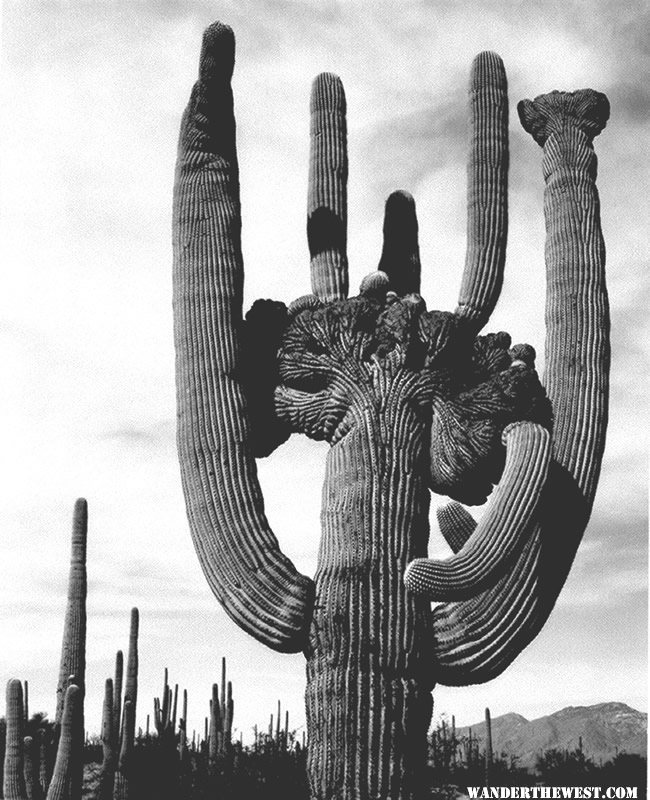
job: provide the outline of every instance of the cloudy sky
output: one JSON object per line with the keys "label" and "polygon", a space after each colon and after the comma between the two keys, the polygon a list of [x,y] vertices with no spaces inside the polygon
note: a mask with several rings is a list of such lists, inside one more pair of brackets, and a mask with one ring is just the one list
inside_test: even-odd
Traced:
{"label": "cloudy sky", "polygon": [[[612,312],[612,394],[609,439],[593,518],[563,594],[544,631],[503,676],[486,686],[436,690],[436,714],[455,714],[460,725],[473,723],[489,703],[493,716],[513,710],[531,718],[570,705],[619,700],[646,711],[647,466],[645,436],[649,288],[647,266],[648,47],[646,2],[458,2],[306,2],[267,0],[260,2],[121,2],[4,0],[2,13],[0,166],[3,280],[0,303],[2,460],[0,622],[0,682],[15,676],[30,680],[31,710],[53,710],[65,596],[71,513],[75,497],[86,496],[90,508],[87,726],[98,731],[104,679],[111,675],[115,650],[126,647],[130,606],[141,608],[141,689],[138,716],[143,725],[167,665],[172,679],[190,690],[190,728],[201,728],[222,655],[228,657],[236,702],[236,724],[248,739],[253,723],[265,724],[279,697],[290,710],[294,727],[303,725],[303,657],[275,655],[241,633],[216,604],[203,580],[188,533],[175,452],[175,412],[171,306],[171,192],[178,122],[195,76],[202,29],[216,18],[229,23],[237,34],[235,93],[241,173],[247,304],[262,296],[288,301],[308,291],[308,253],[304,234],[308,151],[308,101],[311,78],[325,69],[341,74],[349,100],[349,251],[353,286],[378,263],[383,200],[395,187],[411,190],[418,204],[424,293],[430,308],[454,308],[465,249],[466,84],[471,57],[484,48],[500,52],[508,70],[511,104],[510,232],[506,284],[489,329],[503,329],[543,350],[543,244],[541,152],[516,122],[515,102],[546,91],[591,86],[609,94],[613,118],[596,143]],[[284,549],[302,571],[313,575],[319,534],[319,510],[326,446],[295,437],[259,467],[269,519]],[[434,526],[431,553],[445,552]]]}

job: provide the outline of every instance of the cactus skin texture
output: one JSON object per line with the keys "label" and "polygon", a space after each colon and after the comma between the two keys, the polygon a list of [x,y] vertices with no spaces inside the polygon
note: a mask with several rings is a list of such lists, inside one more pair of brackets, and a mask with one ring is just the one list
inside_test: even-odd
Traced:
{"label": "cactus skin texture", "polygon": [[[312,798],[409,800],[421,796],[434,682],[467,684],[498,675],[541,628],[563,583],[586,520],[584,491],[593,491],[604,435],[606,353],[589,355],[598,337],[607,340],[606,315],[584,312],[594,291],[603,309],[598,256],[599,227],[593,182],[589,183],[590,143],[574,135],[567,149],[562,138],[583,105],[572,103],[567,124],[557,105],[536,128],[553,153],[546,172],[561,170],[569,195],[547,188],[549,230],[549,347],[557,349],[567,323],[578,362],[572,374],[549,380],[549,398],[537,377],[533,347],[513,344],[506,333],[478,335],[496,304],[502,282],[507,228],[507,85],[502,60],[492,52],[475,58],[470,83],[471,144],[468,177],[468,252],[457,311],[428,311],[419,291],[420,266],[415,202],[406,192],[393,193],[386,203],[381,268],[366,277],[357,296],[347,298],[345,192],[345,94],[337,76],[320,75],[313,84],[308,228],[313,292],[289,305],[259,300],[242,319],[241,223],[231,76],[235,62],[232,30],[217,22],[205,32],[198,79],[182,122],[174,194],[174,289],[179,455],[190,528],[202,568],[217,599],[242,628],[275,650],[305,653],[307,665],[308,768]],[[322,535],[315,581],[300,575],[281,552],[266,520],[253,458],[275,448],[291,431],[329,442],[322,507]],[[431,491],[471,505],[484,502],[499,484],[479,525],[457,504],[442,512],[441,528],[455,555],[445,563],[427,559]],[[563,501],[580,503],[562,523],[569,541],[560,551],[566,562],[543,556],[546,520],[562,506],[547,487],[560,481]],[[223,731],[224,682],[220,696],[214,686],[211,732]],[[578,282],[579,308],[570,313],[562,307]],[[549,357],[549,370],[558,370],[567,353]],[[560,261],[566,247],[572,252],[562,271]],[[430,597],[446,601],[432,612]],[[272,422],[272,436],[260,434]],[[568,429],[564,414],[575,414]]]}
{"label": "cactus skin texture", "polygon": [[476,528],[477,523],[468,511],[460,504],[456,502],[452,502],[438,508],[436,514],[439,527],[442,535],[449,546],[453,553],[457,553],[468,540]]}

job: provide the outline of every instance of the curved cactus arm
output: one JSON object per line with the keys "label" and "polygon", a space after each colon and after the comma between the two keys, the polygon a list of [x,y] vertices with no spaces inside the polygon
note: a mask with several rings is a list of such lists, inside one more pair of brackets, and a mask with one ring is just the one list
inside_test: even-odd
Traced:
{"label": "curved cactus arm", "polygon": [[508,425],[502,434],[506,449],[506,461],[502,477],[485,514],[473,534],[459,552],[447,560],[440,561],[424,558],[415,559],[408,565],[404,578],[407,589],[413,593],[434,600],[461,600],[470,598],[495,584],[515,558],[524,537],[529,531],[547,475],[550,453],[550,435],[546,429],[534,423],[522,422]]}
{"label": "curved cactus arm", "polygon": [[312,582],[297,572],[292,564],[281,552],[263,512],[263,500],[251,451],[244,398],[238,378],[243,274],[240,240],[240,209],[232,91],[230,83],[234,62],[234,37],[231,29],[217,22],[205,31],[198,78],[181,126],[174,196],[174,297],[178,419],[178,444],[184,493],[194,544],[209,585],[230,616],[251,635],[279,651],[300,651],[311,608]]}
{"label": "curved cactus arm", "polygon": [[477,522],[467,510],[460,503],[453,501],[443,506],[439,507],[436,512],[437,519],[441,534],[451,549],[453,553],[459,552],[473,533],[477,526]]}
{"label": "curved cactus arm", "polygon": [[506,72],[501,58],[493,52],[482,52],[473,61],[469,91],[471,135],[467,199],[468,212],[467,223],[467,249],[465,265],[456,313],[473,323],[477,332],[486,324],[497,302],[502,286],[505,260],[508,222],[507,187],[508,161],[508,101]]}
{"label": "curved cactus arm", "polygon": [[573,93],[554,92],[519,105],[524,126],[544,149],[547,287],[546,387],[554,410],[553,460],[539,510],[539,523],[523,548],[512,570],[492,589],[468,602],[441,605],[434,610],[433,626],[436,639],[437,677],[442,684],[461,685],[486,681],[500,674],[543,627],[563,586],[591,512],[604,447],[607,418],[609,355],[609,319],[605,275],[605,253],[601,230],[598,194],[595,184],[597,160],[591,142],[607,122],[609,107],[606,97],[589,89]]}
{"label": "curved cactus arm", "polygon": [[83,767],[83,736],[79,740],[78,731],[80,723],[83,729],[83,693],[80,687],[76,685],[68,685],[64,699],[64,709],[61,721],[61,732],[53,775],[47,794],[47,800],[68,800],[70,796],[74,800],[81,797],[81,786],[77,787],[76,774],[79,770],[79,766]]}
{"label": "curved cactus arm", "polygon": [[346,298],[348,291],[347,232],[347,184],[348,170],[346,114],[346,100],[343,86],[339,77],[330,73],[321,73],[313,82],[310,100],[310,148],[307,223],[307,232],[310,257],[312,292],[323,300],[328,301]]}
{"label": "curved cactus arm", "polygon": [[378,269],[388,275],[391,289],[399,296],[420,292],[420,278],[421,270],[418,237],[418,224],[414,198],[407,192],[399,190],[392,193],[386,200],[383,229],[383,247]]}

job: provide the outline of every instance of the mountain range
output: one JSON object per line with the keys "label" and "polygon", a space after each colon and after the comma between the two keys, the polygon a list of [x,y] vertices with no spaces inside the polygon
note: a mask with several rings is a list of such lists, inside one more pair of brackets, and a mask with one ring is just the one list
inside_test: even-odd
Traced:
{"label": "mountain range", "polygon": [[[541,753],[550,749],[573,750],[579,748],[581,739],[583,752],[597,763],[612,759],[619,751],[647,756],[647,715],[619,702],[610,702],[587,706],[568,707],[549,715],[532,720],[515,713],[509,713],[492,719],[492,743],[495,756],[504,753],[508,756],[518,756],[518,766],[532,768]],[[484,721],[471,726],[472,735],[480,740],[482,749],[485,742],[486,725]],[[467,736],[471,727],[457,729],[457,737]]]}

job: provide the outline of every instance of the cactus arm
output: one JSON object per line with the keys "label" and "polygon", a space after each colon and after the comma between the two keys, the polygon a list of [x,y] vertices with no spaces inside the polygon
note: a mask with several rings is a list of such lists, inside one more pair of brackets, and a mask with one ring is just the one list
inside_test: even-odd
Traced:
{"label": "cactus arm", "polygon": [[508,105],[506,73],[501,58],[493,52],[483,52],[475,58],[472,67],[469,92],[471,125],[470,158],[468,168],[468,188],[467,249],[465,265],[456,313],[473,324],[476,333],[486,324],[496,304],[502,287],[506,248],[508,220],[507,193],[508,151]]}
{"label": "cactus arm", "polygon": [[546,185],[545,191],[547,290],[546,324],[547,328],[545,385],[554,410],[555,420],[553,441],[555,462],[574,480],[590,512],[600,471],[607,424],[608,382],[610,356],[608,299],[605,283],[605,248],[601,230],[599,198],[596,186],[597,160],[591,143],[605,125],[609,115],[609,103],[603,94],[588,89],[573,93],[557,92],[518,104],[522,124],[543,148],[543,168]]}
{"label": "cactus arm", "polygon": [[523,123],[544,149],[547,287],[546,387],[554,410],[553,460],[540,504],[539,524],[523,548],[512,570],[492,589],[468,602],[441,605],[434,610],[433,626],[436,639],[437,676],[440,682],[452,686],[486,681],[500,674],[540,631],[550,613],[567,576],[591,511],[603,453],[607,418],[609,355],[609,318],[604,266],[605,258],[596,185],[596,158],[591,142],[607,122],[609,107],[605,96],[587,89],[573,94],[556,92],[519,106]]}
{"label": "cactus arm", "polygon": [[284,652],[301,650],[311,608],[312,581],[297,572],[292,564],[281,552],[263,512],[263,500],[249,443],[249,428],[242,389],[238,379],[243,273],[240,239],[240,210],[232,92],[230,82],[234,61],[234,38],[231,29],[216,22],[204,35],[199,78],[182,122],[174,194],[174,293],[178,418],[178,442],[183,486],[194,544],[209,585],[230,616],[248,632],[271,647]]}
{"label": "cactus arm", "polygon": [[24,730],[23,688],[21,681],[17,679],[12,679],[7,682],[6,693],[6,734],[4,758],[3,795],[6,800],[26,800],[27,796],[24,775],[23,729]]}
{"label": "cactus arm", "polygon": [[459,503],[453,501],[443,506],[439,507],[436,512],[439,528],[443,537],[451,549],[453,553],[459,552],[473,533],[476,528],[477,524],[471,514]]}
{"label": "cactus arm", "polygon": [[514,560],[534,518],[541,490],[546,480],[550,456],[550,437],[548,431],[540,425],[524,422],[508,425],[502,434],[506,449],[506,461],[502,477],[485,514],[474,533],[460,551],[449,559],[442,561],[425,558],[417,558],[409,564],[404,578],[407,589],[413,593],[425,596],[431,600],[461,600],[468,599],[493,586]]}
{"label": "cactus arm", "polygon": [[61,720],[61,732],[53,775],[47,794],[47,800],[79,800],[81,796],[81,787],[76,786],[75,774],[79,771],[79,764],[83,769],[83,738],[79,742],[78,731],[83,718],[83,693],[80,687],[76,685],[71,685],[67,687],[64,699],[64,708]]}
{"label": "cactus arm", "polygon": [[390,288],[399,296],[420,292],[420,276],[421,270],[418,237],[418,225],[414,198],[406,191],[395,191],[388,198],[385,205],[383,232],[383,249],[377,270],[387,274],[390,281]]}
{"label": "cactus arm", "polygon": [[64,700],[70,676],[74,675],[78,686],[83,690],[85,674],[86,601],[87,590],[86,557],[88,514],[87,501],[81,498],[76,501],[74,508],[68,588],[57,693],[57,703],[55,721],[59,725],[63,714]]}
{"label": "cactus arm", "polygon": [[310,99],[310,154],[308,188],[307,233],[310,261],[312,293],[325,301],[347,298],[348,288],[347,235],[347,185],[348,169],[346,113],[346,97],[340,77],[330,73],[321,73],[313,82]]}

